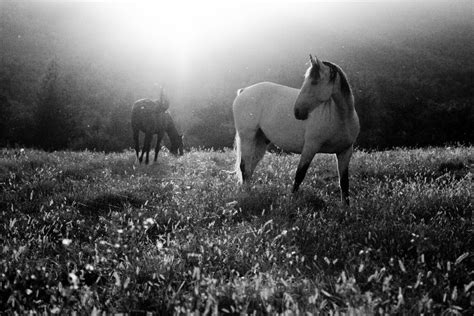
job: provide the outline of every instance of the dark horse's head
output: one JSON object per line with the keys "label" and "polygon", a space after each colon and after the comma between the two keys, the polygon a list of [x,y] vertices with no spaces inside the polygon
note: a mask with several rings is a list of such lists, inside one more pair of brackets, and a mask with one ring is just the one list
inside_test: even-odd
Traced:
{"label": "dark horse's head", "polygon": [[172,141],[170,136],[169,135],[171,144],[169,149],[172,154],[178,156],[176,155],[183,156],[184,154],[184,149],[183,140],[183,136],[181,135],[177,135]]}
{"label": "dark horse's head", "polygon": [[165,116],[166,132],[168,135],[170,141],[170,145],[169,149],[172,154],[181,156],[184,154],[183,147],[183,136],[179,133],[173,120],[170,113],[166,111]]}

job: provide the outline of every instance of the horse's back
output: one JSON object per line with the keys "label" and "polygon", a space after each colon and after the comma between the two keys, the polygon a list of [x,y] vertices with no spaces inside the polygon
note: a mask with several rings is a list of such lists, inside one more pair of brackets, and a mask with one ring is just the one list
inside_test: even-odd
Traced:
{"label": "horse's back", "polygon": [[262,93],[265,89],[265,87],[271,83],[263,82],[238,90],[237,95],[233,103],[233,111],[235,124],[238,131],[242,131],[248,129],[257,129],[260,118],[262,107],[262,102],[261,101],[262,97]]}
{"label": "horse's back", "polygon": [[132,113],[131,122],[133,130],[138,130],[142,131],[146,133],[157,133],[160,128],[164,130],[166,122],[163,115],[160,115],[156,110],[156,103],[149,99],[140,99],[135,102],[132,107]]}
{"label": "horse's back", "polygon": [[152,110],[157,107],[156,102],[153,101],[153,100],[145,98],[146,99],[140,99],[134,102],[133,106],[132,107],[132,113],[133,111],[144,110]]}
{"label": "horse's back", "polygon": [[234,116],[237,116],[236,124],[244,124],[249,121],[259,121],[262,119],[262,115],[270,115],[273,113],[279,113],[283,112],[288,116],[293,117],[293,112],[292,108],[298,93],[298,89],[296,89],[270,82],[261,82],[245,88],[238,90],[238,94],[233,103],[233,108]]}
{"label": "horse's back", "polygon": [[304,134],[305,122],[296,120],[294,116],[293,107],[297,97],[299,90],[297,89],[269,82],[262,82],[240,90],[234,102],[233,107],[234,117],[236,128],[239,133],[254,132],[260,129],[272,143],[285,150],[295,152],[301,152],[304,142]]}

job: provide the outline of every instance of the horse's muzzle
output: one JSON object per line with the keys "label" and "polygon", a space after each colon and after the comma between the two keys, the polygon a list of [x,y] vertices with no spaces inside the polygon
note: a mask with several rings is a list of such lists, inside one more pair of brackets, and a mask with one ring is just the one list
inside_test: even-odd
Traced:
{"label": "horse's muzzle", "polygon": [[303,110],[296,108],[295,107],[294,112],[295,118],[299,120],[303,120],[307,119],[308,115],[308,112],[305,110]]}

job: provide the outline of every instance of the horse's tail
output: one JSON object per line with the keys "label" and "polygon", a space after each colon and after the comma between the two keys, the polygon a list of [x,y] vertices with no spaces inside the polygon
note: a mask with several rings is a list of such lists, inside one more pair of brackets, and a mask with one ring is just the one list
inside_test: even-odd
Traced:
{"label": "horse's tail", "polygon": [[242,183],[243,181],[242,173],[240,169],[241,159],[241,141],[239,135],[239,134],[236,130],[236,134],[234,144],[234,149],[236,157],[235,167],[234,172],[236,173],[238,180],[239,183]]}

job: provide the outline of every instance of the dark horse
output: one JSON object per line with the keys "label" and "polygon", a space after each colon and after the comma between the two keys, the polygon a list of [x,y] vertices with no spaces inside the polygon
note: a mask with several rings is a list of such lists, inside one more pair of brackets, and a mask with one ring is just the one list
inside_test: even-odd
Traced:
{"label": "dark horse", "polygon": [[[154,134],[157,134],[154,162],[156,162],[161,145],[162,139],[165,133],[167,133],[171,143],[170,152],[175,155],[183,155],[183,145],[182,136],[178,133],[170,113],[167,111],[169,107],[169,103],[162,95],[160,100],[141,99],[135,102],[132,109],[132,115],[131,122],[136,155],[140,163],[142,163],[144,154],[146,152],[145,164],[149,164],[149,154],[151,142]],[[141,155],[139,155],[139,132],[142,131],[145,135],[144,143]]]}

